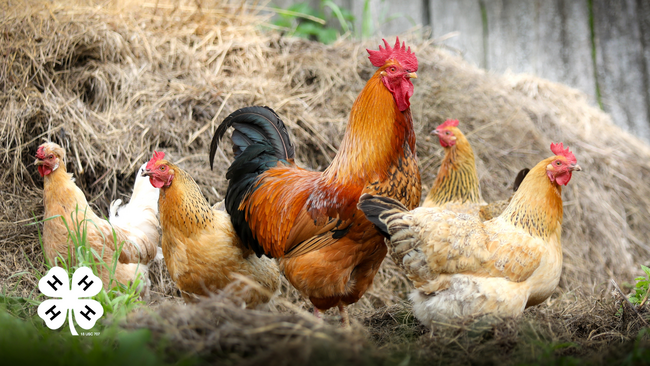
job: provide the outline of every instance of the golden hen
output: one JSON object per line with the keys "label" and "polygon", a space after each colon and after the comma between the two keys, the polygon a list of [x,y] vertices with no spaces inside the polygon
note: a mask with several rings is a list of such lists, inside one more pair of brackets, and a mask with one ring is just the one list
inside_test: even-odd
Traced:
{"label": "golden hen", "polygon": [[[270,258],[258,258],[253,251],[242,245],[231,224],[229,215],[224,211],[211,208],[193,178],[178,166],[164,159],[164,152],[155,152],[143,173],[154,187],[160,188],[159,208],[162,231],[162,249],[166,265],[172,278],[182,292],[185,301],[194,301],[195,295],[208,296],[212,293],[216,293],[228,287],[229,295],[234,293],[233,300],[242,301],[250,308],[267,301],[279,289],[280,273],[276,263]],[[249,277],[250,282],[241,277]]]}
{"label": "golden hen", "polygon": [[560,280],[562,264],[561,229],[563,216],[561,186],[569,183],[573,171],[581,170],[574,155],[560,143],[550,145],[555,155],[540,162],[526,176],[505,211],[496,218],[483,223],[477,216],[449,211],[442,208],[420,208],[410,211],[400,203],[389,198],[366,195],[361,197],[359,207],[387,238],[387,243],[394,259],[405,271],[416,287],[410,296],[413,303],[415,316],[426,324],[451,318],[487,314],[499,316],[519,316],[526,307],[539,304],[551,295]]}
{"label": "golden hen", "polygon": [[[73,227],[75,220],[80,223],[87,219],[87,242],[98,253],[102,254],[102,259],[107,266],[112,266],[114,253],[118,247],[123,246],[118,258],[113,280],[125,285],[134,280],[137,273],[141,274],[144,282],[143,297],[148,294],[148,264],[155,258],[159,241],[158,222],[155,210],[157,203],[151,200],[151,188],[135,189],[130,200],[135,203],[122,211],[123,217],[111,223],[97,216],[89,206],[84,194],[75,184],[72,175],[66,172],[64,149],[54,143],[49,142],[41,145],[37,150],[35,164],[44,180],[44,200],[45,218],[60,216],[44,222],[43,235],[43,246],[48,260],[54,265],[60,256],[67,261],[69,253],[75,254],[68,231],[62,219],[66,219],[68,226]],[[105,266],[99,266],[99,275],[106,289],[116,284],[111,282],[110,272]],[[136,177],[136,187],[141,187],[138,182]],[[129,221],[134,218],[137,222]]]}

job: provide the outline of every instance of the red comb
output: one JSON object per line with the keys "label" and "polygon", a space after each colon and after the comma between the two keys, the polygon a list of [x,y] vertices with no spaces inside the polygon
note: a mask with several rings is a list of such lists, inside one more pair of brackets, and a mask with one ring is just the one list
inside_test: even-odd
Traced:
{"label": "red comb", "polygon": [[385,49],[380,45],[378,51],[366,49],[369,54],[370,54],[369,59],[375,67],[381,67],[390,59],[394,59],[400,63],[402,67],[411,72],[417,71],[418,67],[418,62],[415,54],[411,52],[410,47],[407,50],[404,42],[400,45],[399,39],[397,36],[394,48],[391,48],[385,39],[382,39],[385,45]]}
{"label": "red comb", "polygon": [[447,127],[456,127],[459,125],[459,121],[458,120],[454,120],[448,119],[450,120],[447,120],[443,123],[439,125],[436,129],[441,129]]}
{"label": "red comb", "polygon": [[45,159],[44,147],[42,144],[38,149],[36,153],[36,156],[37,158],[42,160]]}
{"label": "red comb", "polygon": [[152,159],[147,163],[146,168],[147,169],[152,169],[157,161],[164,159],[165,153],[163,152],[158,152],[154,151]]}
{"label": "red comb", "polygon": [[570,150],[569,152],[569,148],[564,149],[563,143],[551,143],[550,147],[552,152],[556,155],[560,156],[564,156],[569,162],[573,164],[577,163],[577,160],[574,155]]}

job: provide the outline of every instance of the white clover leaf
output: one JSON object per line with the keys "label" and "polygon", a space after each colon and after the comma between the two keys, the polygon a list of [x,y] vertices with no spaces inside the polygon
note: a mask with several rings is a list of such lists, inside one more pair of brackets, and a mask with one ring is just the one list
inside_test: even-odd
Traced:
{"label": "white clover leaf", "polygon": [[82,299],[97,295],[102,289],[101,279],[94,275],[91,269],[86,267],[79,267],[72,276],[72,289],[67,272],[62,267],[53,267],[39,282],[39,288],[44,295],[60,299],[49,299],[40,304],[37,311],[38,315],[42,318],[50,329],[56,329],[61,328],[69,314],[70,331],[74,335],[78,335],[74,327],[72,315],[74,311],[74,319],[82,328],[87,330],[93,327],[98,319],[103,315],[103,308],[98,301],[90,299]]}

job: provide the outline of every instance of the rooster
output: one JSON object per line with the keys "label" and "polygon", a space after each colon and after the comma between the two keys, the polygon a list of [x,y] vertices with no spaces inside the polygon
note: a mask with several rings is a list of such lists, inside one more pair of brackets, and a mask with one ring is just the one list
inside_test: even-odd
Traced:
{"label": "rooster", "polygon": [[[227,288],[235,293],[238,299],[251,307],[267,302],[279,288],[280,274],[278,267],[271,259],[257,257],[253,252],[242,245],[233,228],[228,214],[224,211],[211,208],[202,194],[199,187],[190,175],[176,165],[164,159],[164,153],[155,151],[153,157],[147,164],[142,176],[148,176],[152,186],[161,189],[158,203],[162,230],[162,247],[165,261],[171,277],[180,289],[185,301],[194,301],[194,295],[206,296]],[[240,280],[241,276],[247,277],[252,281]]]}
{"label": "rooster", "polygon": [[520,315],[526,307],[539,304],[551,295],[559,281],[562,265],[561,230],[563,215],[561,186],[569,183],[573,171],[581,171],[574,154],[560,144],[551,144],[551,150],[555,155],[540,162],[527,174],[505,211],[499,216],[483,223],[477,216],[449,211],[442,208],[418,208],[412,211],[399,202],[387,197],[362,196],[358,206],[386,237],[393,256],[414,283],[415,289],[410,296],[413,303],[415,316],[425,324],[457,317],[491,314],[499,317]]}
{"label": "rooster", "polygon": [[214,135],[210,151],[211,167],[219,141],[230,126],[236,128],[231,137],[236,158],[229,168],[226,176],[229,180],[225,203],[235,229],[244,243],[258,254],[278,258],[283,273],[293,286],[314,305],[314,314],[319,318],[322,312],[335,306],[339,308],[342,324],[349,327],[347,305],[357,302],[370,286],[387,252],[382,236],[355,206],[363,193],[380,194],[397,199],[409,208],[415,208],[419,204],[421,192],[420,177],[416,155],[415,138],[409,100],[413,93],[411,78],[416,78],[417,60],[414,54],[398,41],[392,49],[384,39],[385,49],[380,46],[379,51],[369,50],[371,64],[379,68],[367,83],[353,104],[346,131],[337,154],[324,172],[314,172],[297,167],[294,162],[294,150],[282,121],[270,108],[262,107],[243,108],[233,113],[224,120]]}
{"label": "rooster", "polygon": [[[458,127],[459,120],[447,120],[436,128],[432,133],[438,136],[440,144],[445,149],[445,155],[443,159],[437,176],[422,206],[427,207],[441,207],[453,211],[478,215],[484,222],[499,215],[507,207],[509,200],[498,201],[488,204],[482,199],[473,150],[469,142]],[[529,170],[525,168],[519,172],[515,180],[513,190],[516,192],[521,182]]]}
{"label": "rooster", "polygon": [[[64,149],[54,143],[48,142],[41,145],[37,150],[35,163],[39,173],[44,179],[44,200],[45,218],[60,216],[45,221],[43,231],[43,246],[49,262],[54,265],[59,258],[68,259],[68,253],[74,253],[68,231],[62,219],[65,219],[70,227],[74,226],[75,221],[87,220],[86,231],[88,245],[97,253],[101,253],[104,264],[99,266],[99,275],[106,289],[115,285],[114,280],[124,285],[134,280],[139,272],[144,283],[142,294],[145,298],[148,292],[148,264],[155,258],[160,237],[158,231],[158,221],[155,210],[156,202],[151,202],[152,193],[150,189],[144,189],[136,183],[130,204],[119,211],[120,215],[119,219],[110,222],[97,216],[89,206],[84,194],[75,184],[71,174],[66,172]],[[114,252],[122,245],[115,269],[114,279],[110,277],[108,267],[112,267]]]}

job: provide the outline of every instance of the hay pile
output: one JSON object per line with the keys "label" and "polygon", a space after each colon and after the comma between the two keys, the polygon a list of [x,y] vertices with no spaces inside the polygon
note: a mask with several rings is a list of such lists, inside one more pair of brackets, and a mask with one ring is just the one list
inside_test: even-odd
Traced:
{"label": "hay pile", "polygon": [[[24,226],[42,215],[42,181],[32,163],[37,146],[45,140],[56,141],[68,150],[67,167],[98,212],[106,214],[110,200],[128,197],[137,167],[155,150],[164,151],[195,178],[211,204],[222,198],[226,187],[224,173],[232,158],[230,151],[219,151],[213,172],[207,165],[208,146],[216,126],[231,112],[244,106],[265,104],[275,109],[289,127],[301,166],[322,171],[333,158],[347,123],[347,115],[356,96],[374,70],[367,60],[366,48],[377,48],[377,38],[363,43],[344,39],[330,46],[284,37],[278,33],[260,31],[266,18],[242,1],[182,2],[160,1],[139,6],[119,3],[81,4],[50,2],[17,7],[5,2],[0,9],[0,158],[2,164],[0,192],[0,279],[3,289],[12,289],[26,297],[36,286],[33,270],[42,270],[42,254],[37,238],[37,226]],[[610,277],[620,282],[632,280],[650,254],[650,185],[650,147],[612,124],[608,115],[588,105],[585,96],[570,88],[525,75],[495,75],[479,70],[413,35],[405,37],[418,56],[420,65],[412,103],[424,189],[428,189],[436,174],[443,152],[436,140],[424,136],[447,118],[458,118],[475,151],[484,198],[489,201],[508,197],[516,171],[533,165],[550,154],[549,143],[561,141],[571,147],[584,171],[576,174],[564,193],[564,269],[558,293],[599,294]],[[386,260],[371,291],[350,311],[369,326],[379,310],[393,305],[408,309],[403,300],[410,285],[393,263]],[[168,296],[175,293],[164,267],[155,269],[153,292]],[[287,286],[283,296],[303,309],[308,306]]]}

